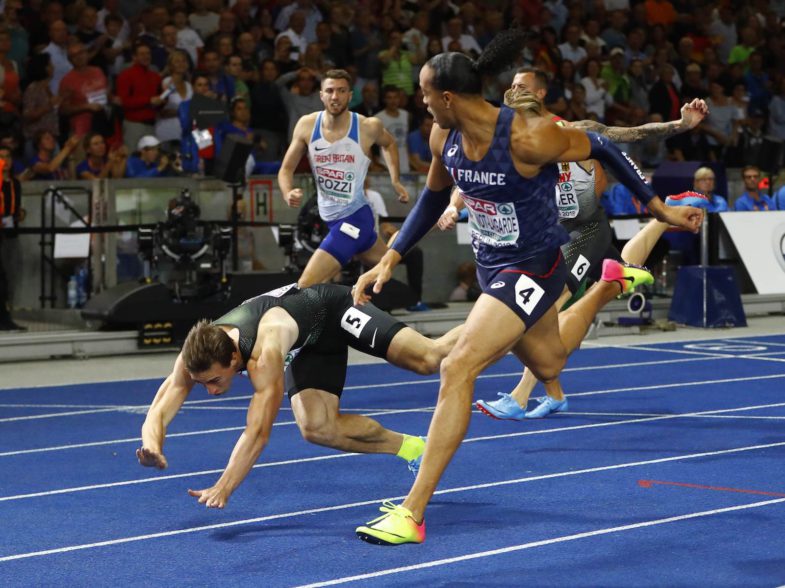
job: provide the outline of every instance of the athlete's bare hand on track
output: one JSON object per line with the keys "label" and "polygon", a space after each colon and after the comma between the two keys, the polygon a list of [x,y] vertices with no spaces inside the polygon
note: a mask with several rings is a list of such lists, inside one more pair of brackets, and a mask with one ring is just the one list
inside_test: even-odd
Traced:
{"label": "athlete's bare hand on track", "polygon": [[708,106],[704,100],[696,98],[691,102],[684,105],[681,109],[681,126],[687,129],[692,129],[702,122],[704,118],[709,114]]}
{"label": "athlete's bare hand on track", "polygon": [[394,190],[397,195],[399,202],[404,203],[408,203],[410,198],[407,189],[399,182],[393,182],[392,186]]}
{"label": "athlete's bare hand on track", "polygon": [[377,294],[381,292],[383,284],[391,279],[392,270],[385,265],[380,263],[360,276],[352,289],[352,295],[355,304],[362,305],[369,301],[371,297],[366,291],[369,286],[373,285],[373,292]]}
{"label": "athlete's bare hand on track", "polygon": [[143,447],[136,449],[136,455],[140,464],[147,467],[155,467],[159,469],[165,469],[168,465],[167,461],[164,455]]}
{"label": "athlete's bare hand on track", "polygon": [[202,490],[188,490],[189,495],[198,499],[198,503],[203,504],[208,508],[224,508],[228,501],[229,497],[229,493],[224,489],[218,486],[214,486],[210,488]]}
{"label": "athlete's bare hand on track", "polygon": [[298,188],[289,191],[284,197],[286,202],[289,207],[295,208],[300,207],[303,197],[303,191]]}

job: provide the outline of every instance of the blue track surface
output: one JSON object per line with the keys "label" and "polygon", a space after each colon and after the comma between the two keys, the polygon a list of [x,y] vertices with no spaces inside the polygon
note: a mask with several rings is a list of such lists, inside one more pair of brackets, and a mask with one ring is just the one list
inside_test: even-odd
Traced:
{"label": "blue track surface", "polygon": [[[198,506],[185,490],[211,486],[218,477],[243,426],[250,388],[241,378],[229,397],[211,398],[198,388],[170,427],[165,450],[171,467],[162,472],[139,467],[134,456],[144,415],[160,381],[138,381],[0,391],[0,586],[153,585],[288,586],[353,582],[357,585],[427,586],[776,586],[785,582],[785,336],[587,349],[575,353],[562,377],[572,411],[538,421],[501,423],[474,412],[467,438],[446,473],[427,515],[428,535],[424,545],[382,549],[356,540],[353,527],[374,517],[381,499],[404,497],[412,480],[403,462],[390,456],[342,454],[303,442],[289,410],[283,409],[261,460],[222,512]],[[439,385],[436,378],[421,378],[389,366],[351,366],[342,407],[373,416],[388,428],[417,435],[426,433]],[[520,367],[507,357],[477,380],[476,398],[490,398],[513,387]]]}

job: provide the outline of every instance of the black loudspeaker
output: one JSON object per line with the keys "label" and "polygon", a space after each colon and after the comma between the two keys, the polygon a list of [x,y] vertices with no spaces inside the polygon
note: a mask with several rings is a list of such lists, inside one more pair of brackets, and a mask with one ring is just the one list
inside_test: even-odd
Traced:
{"label": "black loudspeaker", "polygon": [[245,182],[245,166],[248,158],[252,151],[253,145],[251,141],[237,135],[227,135],[223,143],[221,150],[217,155],[214,171],[214,175],[218,178],[227,183],[233,184]]}

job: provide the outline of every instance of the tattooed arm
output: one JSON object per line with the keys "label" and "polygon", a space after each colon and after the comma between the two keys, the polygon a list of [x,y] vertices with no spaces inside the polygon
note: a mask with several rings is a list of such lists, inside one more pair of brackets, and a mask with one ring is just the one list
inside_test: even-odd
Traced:
{"label": "tattooed arm", "polygon": [[640,141],[652,137],[666,138],[695,128],[705,117],[708,113],[708,107],[704,101],[696,99],[682,107],[681,112],[682,116],[679,120],[661,123],[650,123],[635,127],[609,127],[598,122],[590,120],[579,121],[570,123],[571,127],[598,133],[606,137],[612,141],[624,143]]}

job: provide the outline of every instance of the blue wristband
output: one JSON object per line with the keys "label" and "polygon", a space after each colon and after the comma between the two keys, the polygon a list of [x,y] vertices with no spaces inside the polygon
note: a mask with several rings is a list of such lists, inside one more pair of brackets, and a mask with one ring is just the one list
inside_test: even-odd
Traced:
{"label": "blue wristband", "polygon": [[605,165],[621,183],[637,196],[644,204],[648,204],[651,200],[657,196],[652,187],[646,183],[643,174],[629,157],[607,138],[593,132],[586,132],[591,144],[590,158],[597,160]]}
{"label": "blue wristband", "polygon": [[421,239],[426,235],[438,220],[446,207],[449,203],[452,185],[438,191],[432,191],[426,185],[412,210],[405,220],[392,246],[402,257]]}

